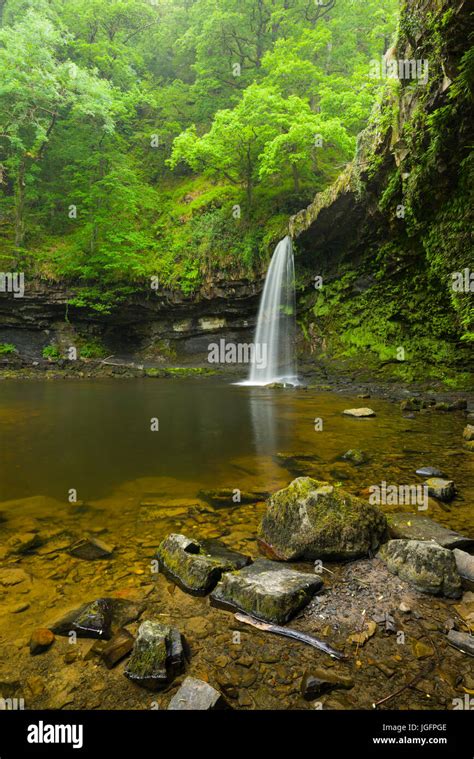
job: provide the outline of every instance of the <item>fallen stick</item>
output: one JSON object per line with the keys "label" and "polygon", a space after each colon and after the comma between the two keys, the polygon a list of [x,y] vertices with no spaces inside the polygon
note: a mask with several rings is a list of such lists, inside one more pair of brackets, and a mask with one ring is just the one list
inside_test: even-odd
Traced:
{"label": "fallen stick", "polygon": [[435,662],[433,661],[425,668],[420,672],[411,680],[396,691],[388,696],[372,704],[373,708],[376,709],[380,705],[386,702],[399,695],[407,689],[413,686],[420,680],[428,674],[434,668]]}
{"label": "fallen stick", "polygon": [[345,654],[333,648],[324,642],[310,635],[288,628],[264,622],[255,618],[239,612],[234,615],[237,620],[254,627],[262,631],[268,632],[290,638],[309,645],[326,653],[332,657],[340,660],[348,658]]}

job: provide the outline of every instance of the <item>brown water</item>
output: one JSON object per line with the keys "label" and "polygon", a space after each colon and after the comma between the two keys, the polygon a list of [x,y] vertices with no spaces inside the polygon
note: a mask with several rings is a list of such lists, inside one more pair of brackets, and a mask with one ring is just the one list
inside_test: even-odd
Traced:
{"label": "brown water", "polygon": [[[296,644],[244,629],[238,646],[231,635],[236,626],[230,614],[209,608],[207,600],[189,597],[150,570],[156,544],[169,532],[221,538],[230,546],[258,557],[255,534],[264,503],[215,508],[197,496],[200,489],[277,490],[294,478],[275,458],[276,452],[314,453],[313,474],[355,492],[383,480],[395,484],[419,484],[415,469],[425,464],[438,467],[457,483],[458,495],[449,507],[431,500],[427,515],[454,529],[472,534],[474,485],[472,455],[462,448],[463,413],[420,413],[413,420],[402,417],[398,404],[301,389],[285,391],[235,386],[212,378],[171,380],[19,381],[2,382],[0,404],[2,455],[0,470],[0,509],[7,518],[0,526],[4,566],[24,569],[29,578],[14,586],[0,587],[0,597],[7,610],[0,627],[1,645],[0,682],[17,674],[17,688],[29,705],[56,708],[149,708],[154,697],[126,681],[120,664],[111,672],[86,655],[92,641],[80,640],[74,648],[59,637],[48,652],[31,658],[27,646],[32,629],[46,624],[64,608],[110,594],[148,599],[146,616],[174,622],[192,643],[190,674],[207,679],[228,692],[239,708],[311,708],[299,696],[299,682],[306,666],[333,664],[324,655]],[[73,539],[93,533],[116,547],[113,558],[100,562],[81,561],[68,555],[64,548]],[[23,533],[38,533],[44,545],[22,556],[10,554],[8,540]],[[365,686],[344,707],[370,706],[370,681],[380,687],[370,668],[358,674]],[[324,634],[337,643],[341,625],[307,623],[304,616],[292,624]],[[337,460],[349,448],[360,448],[369,454],[369,463],[359,467]],[[344,409],[368,404],[378,416],[362,421],[341,415]],[[432,610],[437,608],[440,626],[445,616],[446,602],[429,600]],[[335,567],[327,584],[347,575],[347,568]],[[162,693],[154,699],[163,707],[170,696]],[[68,502],[71,489],[77,490],[78,503]],[[151,419],[158,419],[159,431],[150,431]],[[315,431],[316,418],[322,419],[323,431]],[[362,561],[358,577],[369,571]],[[439,709],[448,696],[439,696]]]}

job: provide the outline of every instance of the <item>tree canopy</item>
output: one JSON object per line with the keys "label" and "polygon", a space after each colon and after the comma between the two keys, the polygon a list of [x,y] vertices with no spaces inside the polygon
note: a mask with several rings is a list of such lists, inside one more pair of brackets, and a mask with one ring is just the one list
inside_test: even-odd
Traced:
{"label": "tree canopy", "polygon": [[364,126],[381,84],[369,76],[369,61],[381,58],[389,46],[396,24],[397,0],[291,0],[28,0],[7,0],[1,4],[0,51],[0,254],[4,270],[19,265],[42,277],[65,277],[105,299],[110,288],[128,287],[149,275],[157,275],[164,284],[190,291],[217,268],[250,269],[259,262],[282,219],[308,201],[315,192],[327,185],[353,155],[356,135]]}

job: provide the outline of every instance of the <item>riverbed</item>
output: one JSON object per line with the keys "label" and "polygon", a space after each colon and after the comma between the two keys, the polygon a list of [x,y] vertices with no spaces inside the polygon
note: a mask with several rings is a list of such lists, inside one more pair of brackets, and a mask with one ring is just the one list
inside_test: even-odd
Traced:
{"label": "riverbed", "polygon": [[[64,609],[110,595],[146,605],[140,619],[152,618],[178,626],[191,646],[187,673],[208,681],[224,692],[233,708],[314,709],[300,694],[303,673],[312,667],[339,667],[327,656],[298,643],[274,637],[237,625],[231,613],[209,607],[208,599],[189,596],[156,572],[154,557],[157,544],[172,531],[192,537],[220,538],[230,547],[257,558],[256,528],[265,509],[264,500],[239,504],[239,494],[274,492],[298,476],[286,458],[302,453],[311,458],[311,475],[356,494],[377,483],[422,484],[415,472],[420,466],[435,466],[456,482],[457,496],[449,505],[430,498],[427,515],[441,524],[472,537],[474,533],[474,500],[473,454],[462,447],[465,412],[403,414],[398,403],[302,388],[284,390],[238,386],[214,377],[161,380],[143,379],[60,381],[3,381],[0,405],[2,448],[0,494],[2,566],[23,571],[21,581],[0,587],[1,600],[6,610],[1,623],[0,695],[24,697],[26,708],[165,708],[180,679],[163,692],[154,695],[130,683],[123,675],[123,662],[110,671],[104,667],[88,639],[57,638],[47,652],[31,657],[28,645],[32,631],[59,616]],[[473,660],[444,646],[445,622],[454,614],[452,601],[430,598],[410,590],[379,563],[363,560],[346,565],[328,565],[321,607],[316,599],[291,624],[297,629],[313,632],[342,647],[350,657],[343,670],[353,678],[354,687],[321,699],[322,708],[370,708],[377,694],[389,694],[422,664],[443,652],[443,663],[436,661],[427,687],[408,690],[392,708],[451,708],[452,700],[466,692]],[[405,649],[383,628],[356,652],[346,636],[357,631],[364,609],[392,612],[404,597],[414,614],[407,616]],[[80,560],[67,553],[72,541],[92,535],[115,547],[110,558],[97,561]],[[355,419],[343,415],[344,409],[368,405],[376,412],[373,418]],[[359,467],[340,458],[347,450],[356,448],[366,452],[367,461]],[[10,551],[16,537],[37,535],[30,548],[20,554]],[[227,502],[213,502],[212,492],[225,489],[232,493]],[[432,647],[433,654],[417,656],[416,640]],[[415,506],[382,506],[383,510],[415,511]],[[306,572],[315,571],[309,563],[297,565]],[[385,661],[385,673],[374,662]],[[138,620],[128,627],[135,632]]]}

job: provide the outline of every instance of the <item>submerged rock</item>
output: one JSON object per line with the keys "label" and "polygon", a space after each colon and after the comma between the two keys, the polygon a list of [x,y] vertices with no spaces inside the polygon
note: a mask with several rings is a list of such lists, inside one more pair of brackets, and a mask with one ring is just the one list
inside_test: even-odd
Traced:
{"label": "submerged rock", "polygon": [[7,547],[8,555],[13,554],[21,555],[32,551],[42,545],[42,541],[37,533],[17,533],[8,540]]}
{"label": "submerged rock", "polygon": [[350,689],[355,685],[349,675],[342,674],[323,669],[315,669],[311,671],[306,671],[303,677],[301,685],[301,694],[305,700],[310,701],[334,689]]}
{"label": "submerged rock", "polygon": [[181,633],[175,628],[149,620],[140,625],[137,638],[134,644],[131,656],[127,664],[124,674],[133,682],[151,690],[158,690],[164,687],[183,671],[185,666],[185,657]]}
{"label": "submerged rock", "polygon": [[364,451],[357,449],[351,449],[342,455],[342,460],[349,461],[355,465],[358,466],[368,462],[368,455]]}
{"label": "submerged rock", "polygon": [[33,632],[29,644],[30,652],[33,656],[39,654],[45,651],[51,646],[55,639],[54,633],[50,630],[46,628],[38,628]]}
{"label": "submerged rock", "polygon": [[390,537],[397,539],[406,539],[430,541],[434,541],[445,548],[452,549],[457,548],[470,550],[474,548],[474,539],[469,538],[451,530],[439,524],[427,517],[416,514],[402,513],[395,513],[388,516]]}
{"label": "submerged rock", "polygon": [[427,479],[424,484],[428,487],[428,495],[436,498],[442,501],[449,501],[453,499],[455,495],[455,485],[453,480],[447,480],[437,477]]}
{"label": "submerged rock", "polygon": [[322,580],[317,576],[287,568],[278,563],[263,559],[259,559],[253,564],[239,571],[226,573],[210,596],[211,605],[234,611],[241,611],[266,621],[282,624],[286,622],[308,603],[311,598],[322,587]]}
{"label": "submerged rock", "polygon": [[30,580],[29,576],[28,576],[24,570],[16,568],[6,568],[0,570],[0,584],[7,587],[16,585]]}
{"label": "submerged rock", "polygon": [[95,538],[86,538],[79,541],[68,549],[68,553],[74,557],[86,560],[92,560],[108,558],[113,554],[114,547],[107,544]]}
{"label": "submerged rock", "polygon": [[259,541],[266,552],[273,558],[284,560],[308,559],[345,560],[358,558],[376,550],[386,534],[387,523],[384,514],[375,506],[325,482],[301,477],[293,481],[288,487],[277,492],[267,501],[267,510],[259,527]]}
{"label": "submerged rock", "polygon": [[199,498],[216,507],[224,507],[235,506],[241,504],[250,504],[265,500],[269,495],[268,491],[244,491],[228,488],[213,490],[200,490],[197,494]]}
{"label": "submerged rock", "polygon": [[427,467],[422,467],[416,470],[416,474],[420,476],[429,477],[443,477],[444,473],[440,470],[434,467],[426,466]]}
{"label": "submerged rock", "polygon": [[362,418],[373,417],[375,416],[375,412],[369,408],[365,407],[363,408],[359,408],[347,409],[343,411],[343,414],[358,418]]}
{"label": "submerged rock", "polygon": [[421,592],[436,595],[442,595],[452,598],[458,598],[461,594],[461,581],[453,554],[451,551],[435,543],[415,540],[391,540],[380,549],[378,555],[385,563],[390,571],[409,583],[417,590]]}
{"label": "submerged rock", "polygon": [[180,534],[172,534],[163,540],[157,550],[157,556],[162,573],[185,591],[197,595],[205,595],[213,589],[224,572],[242,568],[250,562],[250,557],[230,550],[222,543],[216,540],[198,542]]}
{"label": "submerged rock", "polygon": [[168,710],[212,710],[222,708],[226,706],[225,702],[221,693],[207,683],[194,677],[186,677],[178,691],[171,700],[168,706]]}
{"label": "submerged rock", "polygon": [[294,475],[303,476],[313,476],[317,471],[318,466],[320,462],[320,457],[313,453],[307,453],[297,452],[295,453],[279,452],[273,457],[280,466],[285,468]]}
{"label": "submerged rock", "polygon": [[474,656],[474,636],[470,635],[470,634],[453,630],[450,630],[447,636],[449,643],[455,647],[463,652]]}

